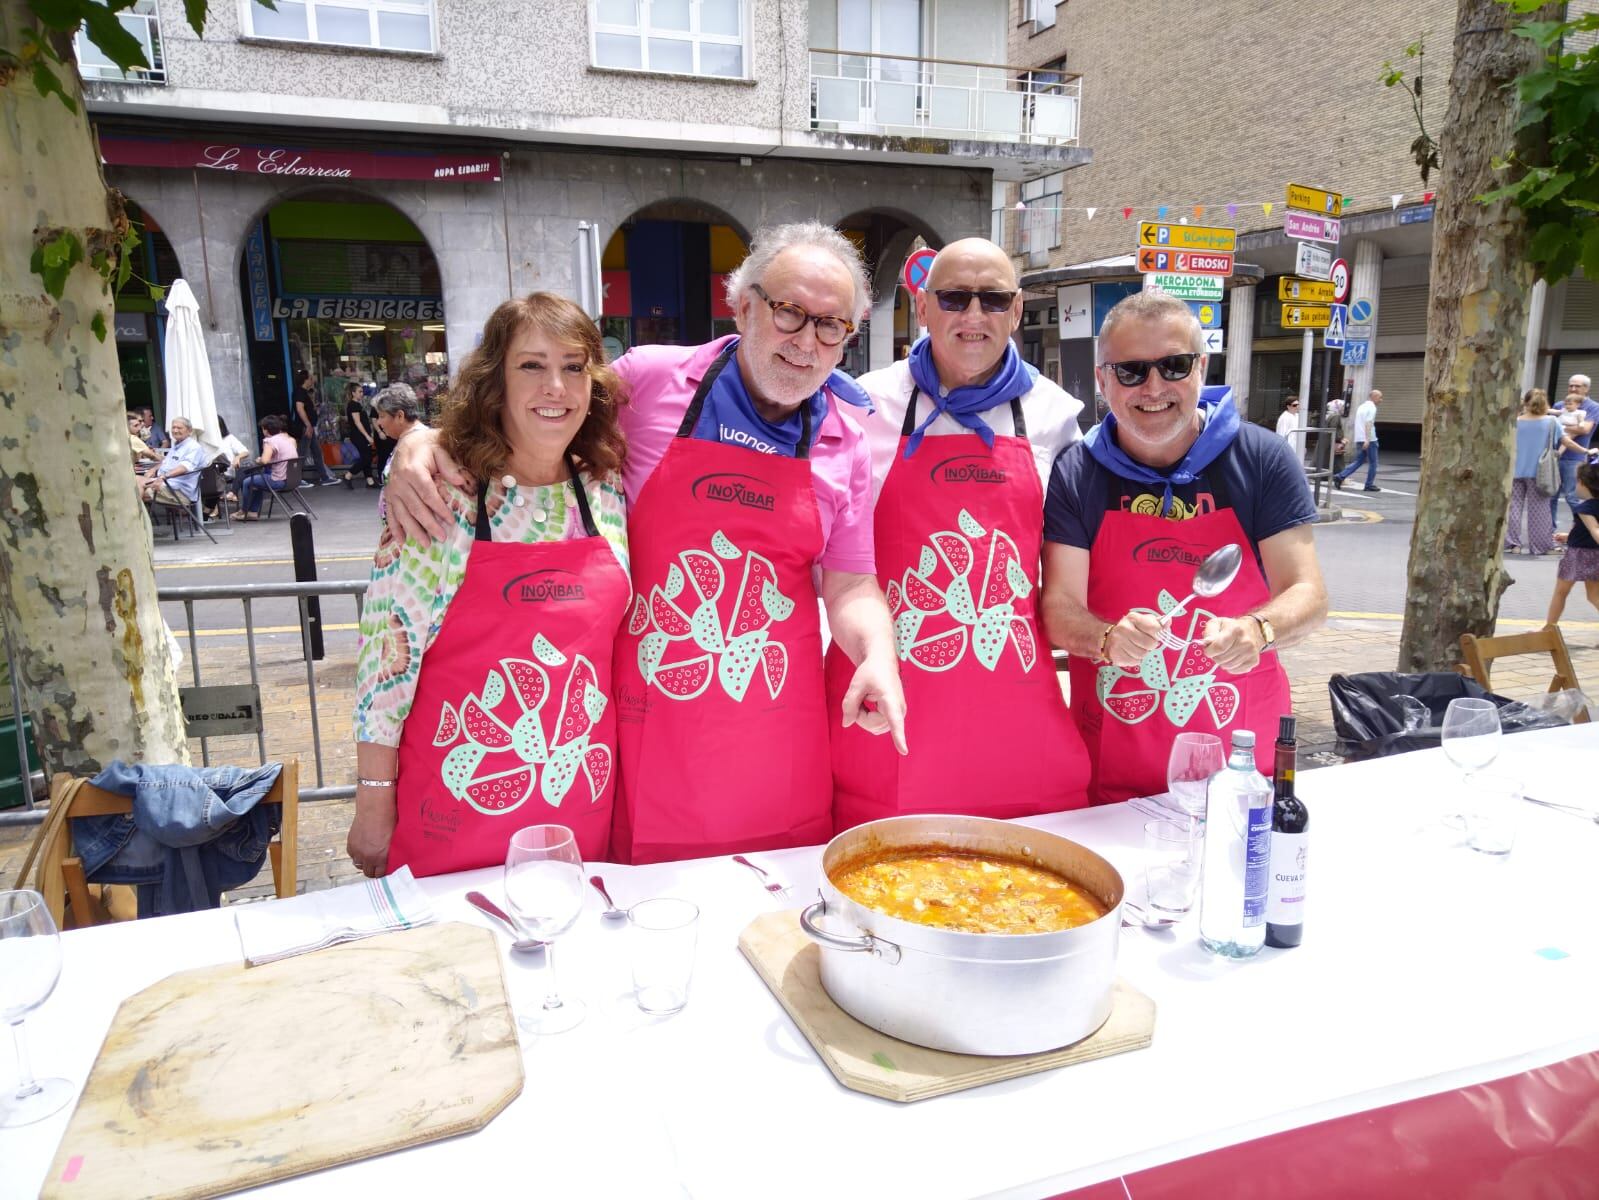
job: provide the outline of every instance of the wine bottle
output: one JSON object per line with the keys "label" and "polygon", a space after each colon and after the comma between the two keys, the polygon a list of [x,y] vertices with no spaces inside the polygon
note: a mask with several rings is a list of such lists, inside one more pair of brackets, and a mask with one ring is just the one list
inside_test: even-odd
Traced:
{"label": "wine bottle", "polygon": [[1302,943],[1309,819],[1306,805],[1295,795],[1296,743],[1296,718],[1282,715],[1274,751],[1274,790],[1267,912],[1266,945],[1279,948],[1291,948]]}

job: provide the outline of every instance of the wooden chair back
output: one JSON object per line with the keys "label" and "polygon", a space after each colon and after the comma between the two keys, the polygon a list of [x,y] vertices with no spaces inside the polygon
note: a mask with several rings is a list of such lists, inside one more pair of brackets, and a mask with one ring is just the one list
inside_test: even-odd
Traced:
{"label": "wooden chair back", "polygon": [[[1464,661],[1459,669],[1484,687],[1491,689],[1491,669],[1494,661],[1511,656],[1533,653],[1548,653],[1555,671],[1547,691],[1580,690],[1580,685],[1562,634],[1557,627],[1547,626],[1534,632],[1490,638],[1478,638],[1470,634],[1461,635],[1460,644]],[[1574,719],[1574,723],[1585,723],[1591,718],[1585,707]]]}
{"label": "wooden chair back", "polygon": [[[124,911],[92,893],[80,860],[72,851],[69,818],[130,813],[132,798],[109,792],[62,773],[52,778],[50,817],[41,833],[39,876],[39,887],[58,928],[77,928],[135,915],[130,909]],[[295,759],[284,762],[278,777],[261,803],[283,807],[280,831],[267,847],[278,898],[286,898],[297,894],[298,763]],[[19,878],[17,886],[29,886],[25,878]]]}

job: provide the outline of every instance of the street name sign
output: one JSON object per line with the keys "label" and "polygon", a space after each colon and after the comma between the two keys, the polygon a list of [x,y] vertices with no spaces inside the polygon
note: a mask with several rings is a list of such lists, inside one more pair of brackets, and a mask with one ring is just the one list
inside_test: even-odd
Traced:
{"label": "street name sign", "polygon": [[1334,288],[1331,282],[1316,280],[1292,278],[1284,276],[1279,278],[1278,300],[1317,303],[1331,303],[1334,299]]}
{"label": "street name sign", "polygon": [[1199,274],[1225,277],[1232,274],[1234,256],[1230,253],[1171,250],[1140,247],[1136,256],[1139,272],[1173,272],[1181,274]]}
{"label": "street name sign", "polygon": [[1429,222],[1434,219],[1435,205],[1431,203],[1421,205],[1400,210],[1399,221],[1400,225]]}
{"label": "street name sign", "polygon": [[1323,215],[1338,215],[1341,211],[1342,205],[1341,194],[1323,189],[1290,183],[1286,189],[1286,207]]}
{"label": "street name sign", "polygon": [[1155,273],[1149,275],[1150,286],[1183,299],[1194,300],[1220,300],[1223,295],[1223,283],[1220,277],[1197,275]]}
{"label": "street name sign", "polygon": [[1295,274],[1317,280],[1325,280],[1329,278],[1332,264],[1332,252],[1325,247],[1309,242],[1301,241],[1296,244]]}
{"label": "street name sign", "polygon": [[1370,341],[1366,339],[1352,339],[1345,342],[1341,356],[1341,361],[1344,366],[1363,366],[1368,362]]}
{"label": "street name sign", "polygon": [[1199,250],[1230,253],[1236,249],[1236,231],[1232,228],[1140,222],[1139,246],[1176,249]]}
{"label": "street name sign", "polygon": [[1283,303],[1281,314],[1281,323],[1285,328],[1308,329],[1325,329],[1330,323],[1332,310],[1330,306],[1322,304],[1303,304]]}
{"label": "street name sign", "polygon": [[1284,217],[1284,232],[1290,239],[1318,241],[1335,244],[1341,239],[1341,222],[1335,218],[1309,215],[1294,211],[1286,211]]}

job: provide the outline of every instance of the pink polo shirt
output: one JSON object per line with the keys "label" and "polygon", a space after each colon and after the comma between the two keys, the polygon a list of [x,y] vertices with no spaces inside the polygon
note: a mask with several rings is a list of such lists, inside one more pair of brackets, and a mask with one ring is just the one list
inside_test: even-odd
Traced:
{"label": "pink polo shirt", "polygon": [[[650,345],[633,348],[611,365],[627,384],[629,400],[621,409],[619,423],[629,446],[623,482],[629,505],[636,504],[646,482],[664,456],[706,371],[733,335],[696,347]],[[875,575],[871,465],[866,440],[857,425],[840,417],[837,400],[829,396],[830,406],[810,452],[811,476],[823,533],[823,549],[817,561],[824,569]]]}

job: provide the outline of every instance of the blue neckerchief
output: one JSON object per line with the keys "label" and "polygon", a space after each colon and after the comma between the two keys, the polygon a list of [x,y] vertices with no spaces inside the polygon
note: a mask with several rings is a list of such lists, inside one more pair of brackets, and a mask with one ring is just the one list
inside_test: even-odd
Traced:
{"label": "blue neckerchief", "polygon": [[958,387],[945,394],[933,359],[929,337],[925,335],[912,344],[907,363],[917,388],[934,402],[934,410],[913,430],[906,443],[903,457],[910,458],[919,446],[929,425],[942,413],[946,413],[962,425],[978,434],[991,450],[996,436],[980,415],[992,408],[1023,396],[1032,390],[1038,371],[1022,359],[1013,342],[1007,342],[1004,356],[992,377],[984,384]]}
{"label": "blue neckerchief", "polygon": [[1161,516],[1168,516],[1173,497],[1173,487],[1190,485],[1236,438],[1241,423],[1229,385],[1214,385],[1201,388],[1199,408],[1203,423],[1200,433],[1183,458],[1171,468],[1161,471],[1133,460],[1118,445],[1114,435],[1117,423],[1113,414],[1107,414],[1102,423],[1089,431],[1083,440],[1088,451],[1102,467],[1120,478],[1164,486]]}
{"label": "blue neckerchief", "polygon": [[[728,361],[712,384],[692,435],[696,439],[732,444],[766,453],[796,457],[803,427],[801,407],[777,424],[769,422],[757,412],[740,373],[734,338],[727,347]],[[828,411],[827,396],[829,391],[840,400],[873,411],[866,392],[851,378],[835,369],[821,389],[805,402],[810,409],[813,446]]]}

